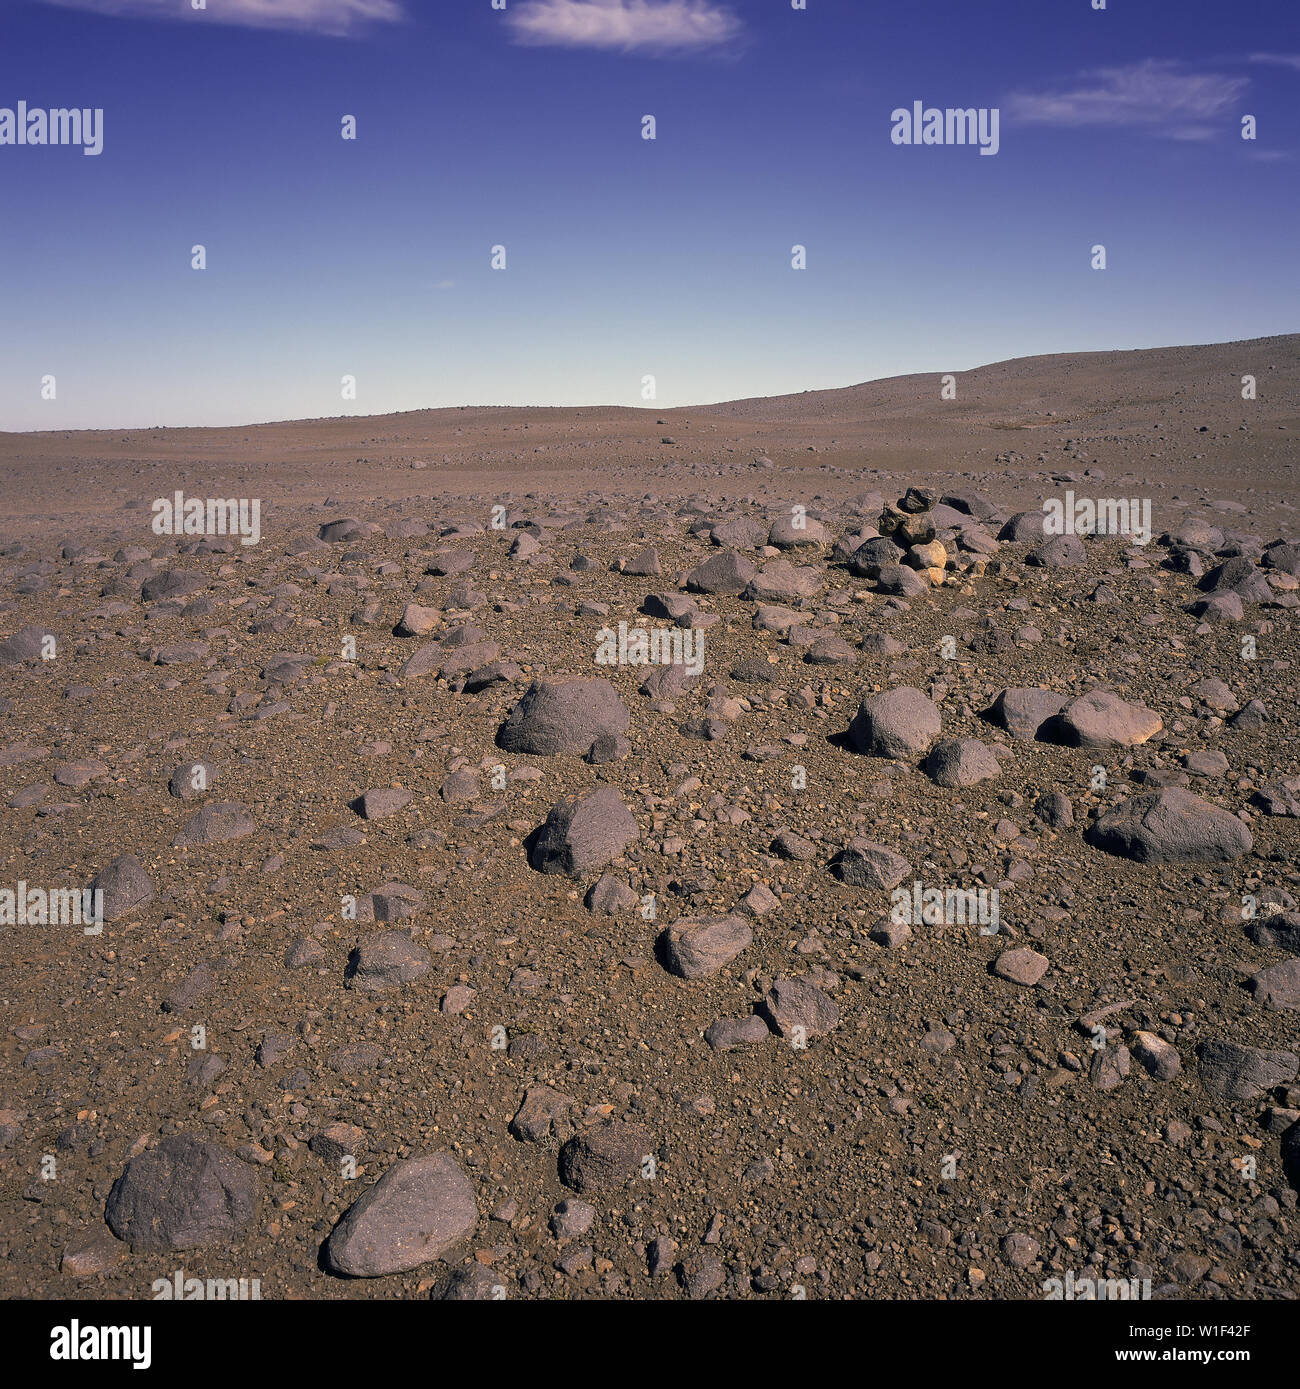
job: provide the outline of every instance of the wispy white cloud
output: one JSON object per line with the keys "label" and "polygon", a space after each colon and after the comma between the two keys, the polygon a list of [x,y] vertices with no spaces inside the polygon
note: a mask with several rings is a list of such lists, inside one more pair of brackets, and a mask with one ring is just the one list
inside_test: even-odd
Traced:
{"label": "wispy white cloud", "polygon": [[1248,61],[1252,63],[1278,65],[1287,67],[1300,71],[1300,54],[1258,53],[1248,55]]}
{"label": "wispy white cloud", "polygon": [[1081,74],[1072,84],[1045,91],[1012,93],[1005,104],[1008,117],[1025,123],[1071,127],[1122,127],[1142,129],[1150,133],[1183,140],[1211,139],[1223,129],[1218,120],[1233,109],[1251,83],[1249,77],[1190,71],[1174,61],[1150,59],[1134,65],[1094,69]]}
{"label": "wispy white cloud", "polygon": [[739,37],[744,26],[731,10],[710,0],[525,0],[510,11],[509,20],[515,41],[521,44],[591,48],[660,54],[717,47]]}
{"label": "wispy white cloud", "polygon": [[386,23],[400,21],[405,14],[400,0],[209,0],[205,8],[197,11],[185,0],[44,0],[48,4],[114,17],[167,20],[172,19],[235,25],[255,28],[305,31],[334,36],[345,36],[372,23]]}

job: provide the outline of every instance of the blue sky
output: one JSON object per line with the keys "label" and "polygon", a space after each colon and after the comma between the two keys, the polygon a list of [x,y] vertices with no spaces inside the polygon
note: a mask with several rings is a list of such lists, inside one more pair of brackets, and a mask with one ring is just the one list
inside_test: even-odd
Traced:
{"label": "blue sky", "polygon": [[[912,371],[952,371],[1023,354],[1217,341],[1294,331],[1300,294],[1300,17],[1293,0],[1110,0],[1104,12],[1084,0],[808,0],[805,11],[778,0],[510,0],[318,0],[103,0],[0,0],[0,106],[103,108],[103,151],[0,144],[0,429],[236,423],[465,404],[642,404],[642,377],[655,376],[658,407],[819,388]],[[999,109],[1000,151],[891,143],[891,112],[919,100],[927,106]],[[791,269],[793,245],[807,246],[807,270]],[[1089,267],[1095,243],[1107,246],[1107,269]],[[206,246],[207,269],[190,268],[192,245]],[[1258,139],[1240,139],[1245,114],[1257,117]],[[341,139],[343,116],[356,116],[357,140]],[[507,270],[490,268],[495,244],[506,246]],[[657,139],[641,139],[643,115],[655,115]],[[342,376],[356,377],[356,400],[341,398]],[[55,376],[56,399],[40,398],[44,376]]]}

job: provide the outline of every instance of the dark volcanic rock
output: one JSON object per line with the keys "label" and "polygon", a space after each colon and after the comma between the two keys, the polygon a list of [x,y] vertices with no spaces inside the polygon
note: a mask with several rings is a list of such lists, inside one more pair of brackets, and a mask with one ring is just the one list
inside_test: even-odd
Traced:
{"label": "dark volcanic rock", "polygon": [[1197,1048],[1200,1077],[1204,1088],[1218,1098],[1232,1100],[1248,1100],[1256,1098],[1273,1086],[1288,1084],[1300,1074],[1300,1056],[1288,1051],[1261,1049],[1219,1039],[1203,1041]]}
{"label": "dark volcanic rock", "polygon": [[544,824],[536,831],[529,849],[529,862],[537,871],[579,876],[616,858],[640,836],[636,821],[615,788],[604,784],[587,792],[566,796],[551,809]]}
{"label": "dark volcanic rock", "polygon": [[581,1193],[615,1190],[642,1173],[644,1160],[652,1154],[653,1143],[647,1131],[638,1125],[614,1122],[571,1138],[561,1150],[559,1157],[559,1176],[562,1183]]}
{"label": "dark volcanic rock", "polygon": [[107,1223],[117,1237],[131,1244],[133,1250],[154,1252],[190,1250],[218,1240],[229,1241],[238,1236],[254,1215],[258,1192],[257,1177],[251,1168],[219,1145],[182,1134],[163,1139],[156,1147],[132,1159],[113,1186],[105,1210]]}
{"label": "dark volcanic rock", "polygon": [[103,913],[105,921],[113,921],[152,899],[155,891],[152,881],[137,858],[129,854],[116,857],[90,881],[89,888],[103,891]]}

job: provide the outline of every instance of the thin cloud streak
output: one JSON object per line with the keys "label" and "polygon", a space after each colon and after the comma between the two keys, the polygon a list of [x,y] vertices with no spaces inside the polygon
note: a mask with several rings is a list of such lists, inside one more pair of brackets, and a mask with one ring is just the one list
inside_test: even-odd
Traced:
{"label": "thin cloud streak", "polygon": [[400,0],[212,0],[204,10],[195,10],[183,0],[43,0],[47,4],[113,18],[182,21],[220,24],[261,29],[300,31],[335,37],[346,37],[373,24],[399,22],[406,16]]}
{"label": "thin cloud streak", "polygon": [[1080,74],[1073,85],[1052,91],[1012,93],[1005,104],[1009,118],[1025,123],[1072,128],[1098,127],[1134,128],[1181,141],[1212,139],[1220,130],[1219,120],[1232,110],[1250,85],[1250,78],[1188,71],[1180,63],[1150,59],[1130,66],[1094,69]]}
{"label": "thin cloud streak", "polygon": [[508,14],[515,43],[533,46],[557,46],[661,54],[717,47],[739,37],[744,26],[729,9],[706,0],[526,0]]}
{"label": "thin cloud streak", "polygon": [[1300,71],[1300,54],[1260,53],[1249,54],[1247,61],[1257,64],[1264,64],[1282,66]]}

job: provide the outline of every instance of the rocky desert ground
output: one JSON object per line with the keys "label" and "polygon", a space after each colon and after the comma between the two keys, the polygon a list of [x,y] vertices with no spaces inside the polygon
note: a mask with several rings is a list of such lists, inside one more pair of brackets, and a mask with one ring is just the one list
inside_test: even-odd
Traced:
{"label": "rocky desert ground", "polygon": [[[957,375],[951,400],[936,375],[685,410],[479,408],[214,429],[0,435],[0,914],[1,918],[0,1295],[151,1299],[238,1281],[264,1299],[1036,1299],[1084,1296],[1281,1300],[1300,1293],[1300,518],[1300,335],[1216,346],[1017,360]],[[258,541],[211,526],[209,500],[257,503]],[[102,891],[102,922],[65,919],[85,889]],[[178,494],[195,527],[159,533]],[[1053,506],[1081,522],[1053,533]]]}

